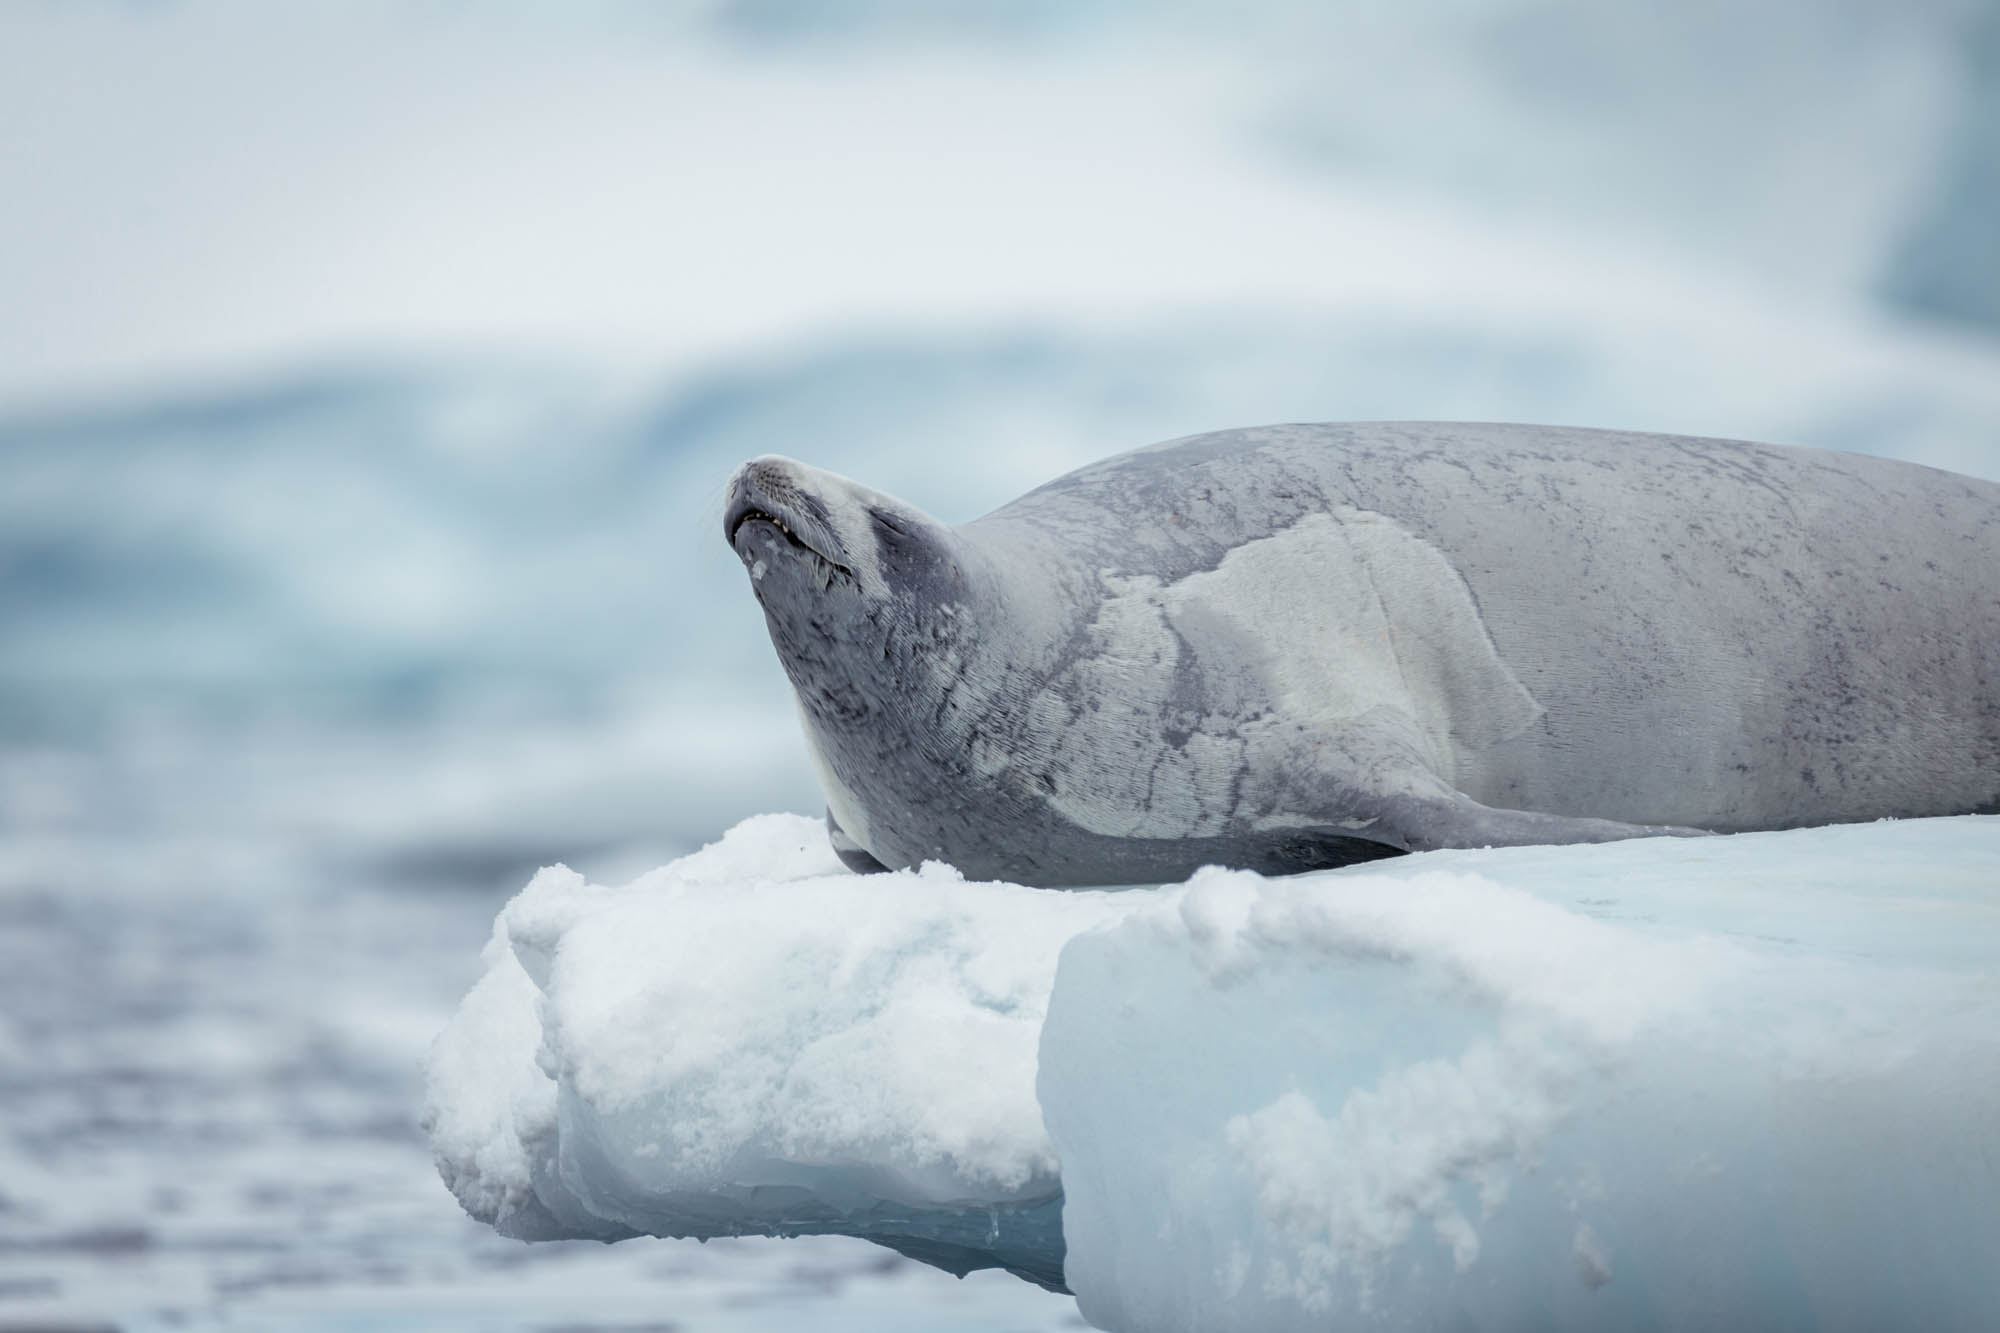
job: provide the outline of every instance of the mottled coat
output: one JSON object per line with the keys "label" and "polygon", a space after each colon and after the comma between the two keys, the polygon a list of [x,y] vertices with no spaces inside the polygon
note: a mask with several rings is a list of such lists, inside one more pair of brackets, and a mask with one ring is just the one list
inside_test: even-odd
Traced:
{"label": "mottled coat", "polygon": [[1885,459],[1725,441],[1514,425],[1388,424],[1280,426],[1203,435],[1126,454],[1073,473],[955,529],[856,484],[778,457],[748,463],[733,481],[724,525],[751,574],[820,767],[837,848],[856,866],[948,860],[969,874],[1053,885],[1176,878],[1207,862],[1286,872],[1431,847],[1599,840],[2000,809],[2000,485]]}

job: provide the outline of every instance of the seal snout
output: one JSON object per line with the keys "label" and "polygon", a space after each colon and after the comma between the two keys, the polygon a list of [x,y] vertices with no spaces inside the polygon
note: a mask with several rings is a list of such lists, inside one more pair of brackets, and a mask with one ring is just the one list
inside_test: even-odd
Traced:
{"label": "seal snout", "polygon": [[847,569],[845,548],[828,517],[826,504],[814,493],[804,474],[811,470],[782,457],[768,456],[746,463],[732,478],[723,512],[724,539],[746,559],[750,558],[744,544],[761,524],[781,535],[784,543],[838,569]]}

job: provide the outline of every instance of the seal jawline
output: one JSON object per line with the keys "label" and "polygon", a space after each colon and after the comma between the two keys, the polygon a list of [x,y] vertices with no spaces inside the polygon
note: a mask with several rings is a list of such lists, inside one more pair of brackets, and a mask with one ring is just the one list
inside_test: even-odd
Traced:
{"label": "seal jawline", "polygon": [[776,528],[793,547],[850,576],[853,571],[847,566],[825,554],[799,536],[781,516],[755,506],[749,506],[729,516],[728,539],[733,548],[736,544],[738,536],[747,524],[754,521],[765,522]]}

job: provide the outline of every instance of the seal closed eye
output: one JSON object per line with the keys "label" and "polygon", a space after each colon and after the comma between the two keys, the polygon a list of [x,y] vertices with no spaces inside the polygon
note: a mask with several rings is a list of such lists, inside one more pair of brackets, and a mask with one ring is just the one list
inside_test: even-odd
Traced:
{"label": "seal closed eye", "polygon": [[1051,885],[1162,881],[1214,862],[1280,873],[1432,848],[1612,839],[2000,809],[2000,485],[1888,460],[1726,441],[1509,425],[1385,423],[1278,426],[1190,437],[1081,468],[974,522],[953,528],[859,484],[777,457],[750,462],[733,479],[724,517],[797,697],[837,849],[856,868],[947,860],[969,875]]}

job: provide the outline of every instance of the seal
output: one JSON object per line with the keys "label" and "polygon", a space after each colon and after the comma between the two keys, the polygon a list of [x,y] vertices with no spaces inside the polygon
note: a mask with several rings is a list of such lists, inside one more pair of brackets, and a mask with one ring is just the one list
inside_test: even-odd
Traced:
{"label": "seal", "polygon": [[834,848],[857,870],[945,860],[969,875],[1051,886],[1168,881],[1211,863],[1281,874],[1431,848],[1597,841],[2000,810],[2000,485],[1881,458],[1719,440],[1515,425],[1390,423],[1289,425],[1205,434],[1125,454],[1066,475],[976,521],[953,527],[851,481],[775,456],[748,462],[732,480],[723,518],[793,687],[824,790]]}

